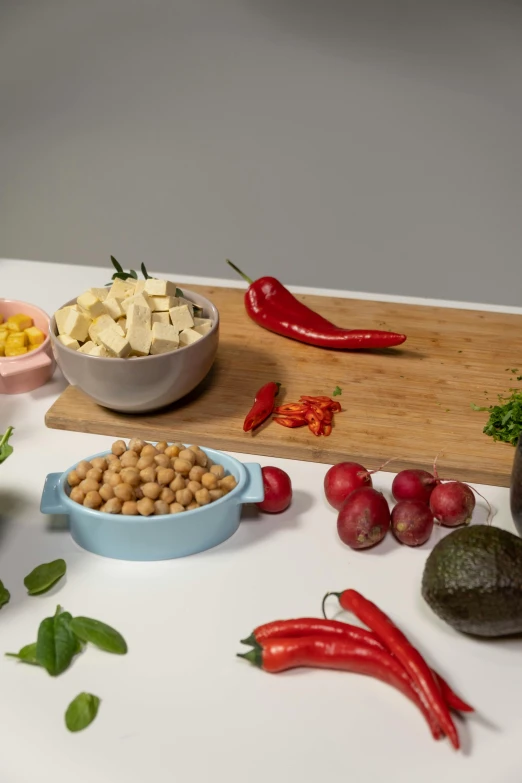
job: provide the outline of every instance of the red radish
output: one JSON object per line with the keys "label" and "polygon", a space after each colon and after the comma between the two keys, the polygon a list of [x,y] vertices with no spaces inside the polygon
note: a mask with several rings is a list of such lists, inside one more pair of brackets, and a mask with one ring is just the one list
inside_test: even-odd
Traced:
{"label": "red radish", "polygon": [[430,472],[420,469],[407,469],[398,473],[393,480],[392,489],[392,494],[396,501],[410,500],[421,501],[428,504],[433,490],[437,484],[437,480]]}
{"label": "red radish", "polygon": [[409,546],[418,546],[423,544],[430,538],[433,528],[434,523],[433,514],[427,504],[420,500],[402,500],[397,503],[393,509],[391,515],[391,519],[392,531],[396,538],[402,543]]}
{"label": "red radish", "polygon": [[327,472],[324,479],[324,489],[327,500],[336,510],[340,510],[344,502],[353,491],[362,487],[372,487],[372,481],[369,471],[363,466],[354,462],[341,462],[331,467]]}
{"label": "red radish", "polygon": [[281,469],[272,466],[262,467],[262,472],[265,495],[264,500],[256,504],[261,511],[271,513],[278,513],[283,511],[290,505],[292,497],[292,487],[289,475]]}
{"label": "red radish", "polygon": [[339,536],[344,543],[354,549],[362,549],[370,547],[376,544],[384,538],[390,527],[390,510],[384,495],[371,487],[366,486],[354,490],[345,501],[338,515],[337,528]]}
{"label": "red radish", "polygon": [[450,482],[440,483],[433,491],[430,498],[430,508],[435,518],[443,525],[451,527],[470,523],[475,504],[475,498],[473,492],[469,486],[459,481],[448,481]]}

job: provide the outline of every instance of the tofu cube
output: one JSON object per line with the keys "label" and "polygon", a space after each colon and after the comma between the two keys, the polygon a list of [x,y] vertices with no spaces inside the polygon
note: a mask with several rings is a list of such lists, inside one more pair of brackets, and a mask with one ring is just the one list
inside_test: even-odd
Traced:
{"label": "tofu cube", "polygon": [[179,337],[179,343],[180,347],[184,347],[190,345],[194,343],[198,340],[202,338],[202,335],[190,327],[180,332]]}
{"label": "tofu cube", "polygon": [[124,313],[121,304],[123,300],[110,296],[108,296],[105,300],[103,304],[106,312],[115,320],[121,317]]}
{"label": "tofu cube", "polygon": [[131,348],[129,343],[125,336],[121,336],[119,332],[119,328],[116,323],[115,325],[104,329],[98,336],[98,341],[107,351],[110,357],[124,358],[130,355]]}
{"label": "tofu cube", "polygon": [[177,332],[179,333],[185,329],[191,328],[194,324],[193,317],[186,304],[175,307],[171,308],[169,312],[172,325],[176,328]]}
{"label": "tofu cube", "polygon": [[98,345],[91,341],[87,341],[79,348],[78,352],[93,356],[108,356],[108,352],[102,345]]}
{"label": "tofu cube", "polygon": [[33,326],[33,320],[28,316],[24,314],[15,314],[17,315],[10,316],[7,320],[7,326],[9,330],[20,332],[24,331],[27,328]]}
{"label": "tofu cube", "polygon": [[41,330],[34,326],[33,326],[23,330],[27,336],[30,345],[38,345],[42,344],[45,340],[46,336]]}
{"label": "tofu cube", "polygon": [[126,319],[127,323],[127,329],[134,328],[143,328],[151,330],[151,311],[149,306],[133,302],[127,309],[127,315]]}
{"label": "tofu cube", "polygon": [[108,328],[116,327],[120,336],[124,337],[124,331],[116,323],[109,314],[104,314],[93,321],[89,328],[89,332],[88,333],[90,340],[99,345],[99,336],[101,332]]}
{"label": "tofu cube", "polygon": [[177,349],[179,344],[178,333],[175,327],[170,324],[164,324],[156,322],[152,327],[152,339],[150,353],[154,355],[165,353]]}
{"label": "tofu cube", "polygon": [[74,310],[70,310],[65,320],[64,327],[64,333],[76,339],[80,342],[84,342],[87,338],[89,328],[92,322],[92,319],[84,313]]}
{"label": "tofu cube", "polygon": [[135,281],[131,279],[122,280],[122,279],[116,277],[109,291],[108,297],[116,298],[122,300],[134,294],[135,286]]}
{"label": "tofu cube", "polygon": [[71,310],[79,312],[79,307],[75,304],[76,305],[67,306],[55,312],[55,319],[59,334],[65,334],[64,329],[65,321]]}
{"label": "tofu cube", "polygon": [[146,292],[146,280],[137,280],[135,285],[134,294],[137,295]]}
{"label": "tofu cube", "polygon": [[89,291],[87,291],[77,298],[77,303],[81,311],[87,314],[92,319],[96,318],[106,312],[104,305],[99,298]]}
{"label": "tofu cube", "polygon": [[6,345],[24,347],[26,347],[28,343],[28,339],[24,332],[10,332],[6,340]]}
{"label": "tofu cube", "polygon": [[178,302],[178,298],[171,296],[150,296],[151,305],[151,309],[154,311],[165,312],[169,311],[172,307],[177,306]]}
{"label": "tofu cube", "polygon": [[79,350],[80,346],[79,342],[69,336],[64,334],[65,335],[59,335],[57,339],[66,347],[76,351]]}
{"label": "tofu cube", "polygon": [[193,303],[183,297],[178,297],[178,305],[181,306],[185,305],[187,306],[192,317],[195,315],[194,310],[195,307]]}
{"label": "tofu cube", "polygon": [[122,300],[121,304],[124,314],[127,314],[128,310],[131,306],[131,305],[136,304],[149,309],[150,312],[151,308],[152,310],[150,301],[146,293],[139,294],[133,295]]}
{"label": "tofu cube", "polygon": [[102,302],[104,302],[108,296],[109,292],[109,287],[97,287],[93,288],[90,288],[89,291]]}
{"label": "tofu cube", "polygon": [[89,354],[90,352],[91,347],[95,347],[95,343],[90,340],[86,342],[78,349],[78,353],[82,353]]}
{"label": "tofu cube", "polygon": [[164,312],[152,312],[152,324],[157,323],[170,324],[170,316],[168,311]]}
{"label": "tofu cube", "polygon": [[194,325],[193,330],[203,336],[207,334],[211,331],[212,327],[211,323],[204,323],[206,324]]}
{"label": "tofu cube", "polygon": [[145,282],[145,290],[149,296],[158,297],[170,296],[175,297],[177,286],[173,283],[169,281],[153,278],[148,278]]}
{"label": "tofu cube", "polygon": [[144,356],[150,353],[152,338],[152,332],[151,328],[133,324],[128,327],[126,335],[126,338],[130,345],[131,349],[131,354],[135,356]]}
{"label": "tofu cube", "polygon": [[27,353],[28,349],[24,346],[10,345],[6,341],[4,352],[5,357],[10,357],[22,355]]}
{"label": "tofu cube", "polygon": [[208,318],[195,317],[193,318],[194,322],[194,326],[197,326],[208,325],[212,326],[212,320]]}
{"label": "tofu cube", "polygon": [[127,327],[127,318],[124,316],[118,319],[116,323],[122,330],[125,334]]}

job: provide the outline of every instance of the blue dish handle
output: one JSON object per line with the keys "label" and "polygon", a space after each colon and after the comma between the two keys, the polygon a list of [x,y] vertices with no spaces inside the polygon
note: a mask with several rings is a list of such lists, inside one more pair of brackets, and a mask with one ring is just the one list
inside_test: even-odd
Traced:
{"label": "blue dish handle", "polygon": [[40,506],[41,513],[48,514],[65,514],[67,511],[59,495],[59,480],[62,474],[58,473],[51,473],[46,476]]}
{"label": "blue dish handle", "polygon": [[247,473],[247,482],[245,487],[239,498],[239,503],[252,503],[261,502],[264,498],[264,488],[261,467],[258,463],[242,463]]}

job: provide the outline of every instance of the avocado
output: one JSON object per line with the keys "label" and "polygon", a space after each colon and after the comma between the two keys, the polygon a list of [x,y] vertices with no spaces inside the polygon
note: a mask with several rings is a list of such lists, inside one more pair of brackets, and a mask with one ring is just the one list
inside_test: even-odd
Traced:
{"label": "avocado", "polygon": [[522,539],[504,530],[485,525],[474,525],[455,530],[437,543],[426,561],[422,579],[422,596],[437,616],[458,631],[484,637],[498,637],[522,632]]}

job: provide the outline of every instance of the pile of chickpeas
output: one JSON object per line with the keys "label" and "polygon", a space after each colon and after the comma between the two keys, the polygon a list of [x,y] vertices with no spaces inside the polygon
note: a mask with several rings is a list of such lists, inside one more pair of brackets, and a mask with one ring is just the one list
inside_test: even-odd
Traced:
{"label": "pile of chickpeas", "polygon": [[181,443],[168,444],[165,440],[154,445],[133,437],[127,446],[123,440],[114,441],[110,454],[87,461],[81,461],[67,476],[71,499],[83,506],[107,513],[142,516],[175,514],[205,506],[219,499],[234,489],[237,483],[233,475],[226,475],[222,465],[212,463],[211,459],[196,445],[186,447]]}

